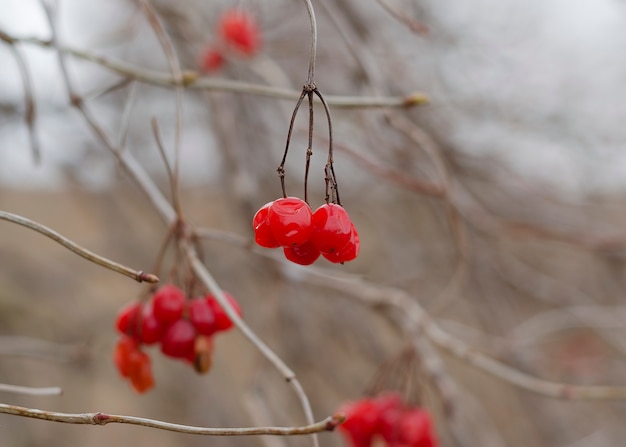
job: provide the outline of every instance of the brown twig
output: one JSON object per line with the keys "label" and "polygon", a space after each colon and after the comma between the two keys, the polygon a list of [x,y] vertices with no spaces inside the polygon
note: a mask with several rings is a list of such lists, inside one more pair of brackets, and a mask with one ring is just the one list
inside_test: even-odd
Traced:
{"label": "brown twig", "polygon": [[197,435],[220,436],[239,436],[270,435],[283,436],[304,435],[333,430],[345,420],[345,415],[339,413],[316,423],[298,427],[255,427],[233,428],[213,428],[183,425],[145,418],[130,416],[108,414],[100,412],[92,413],[65,413],[48,411],[4,404],[0,404],[0,413],[31,418],[63,423],[85,425],[106,425],[112,423],[128,424],[181,433]]}
{"label": "brown twig", "polygon": [[84,248],[53,230],[41,224],[21,216],[3,211],[0,211],[0,220],[2,220],[17,224],[37,232],[53,240],[73,252],[87,260],[101,266],[129,277],[139,282],[158,283],[159,279],[156,275],[135,270],[96,254]]}

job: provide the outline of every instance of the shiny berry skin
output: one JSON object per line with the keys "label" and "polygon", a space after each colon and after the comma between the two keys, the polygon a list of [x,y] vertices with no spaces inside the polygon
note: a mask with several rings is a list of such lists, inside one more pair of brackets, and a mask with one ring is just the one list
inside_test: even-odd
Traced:
{"label": "shiny berry skin", "polygon": [[283,251],[286,258],[291,261],[297,264],[304,265],[309,265],[314,263],[319,257],[321,253],[317,248],[311,241],[308,241],[303,244],[298,246],[288,247],[284,247]]}
{"label": "shiny berry skin", "polygon": [[253,219],[253,225],[255,237],[255,241],[259,246],[267,248],[276,248],[281,245],[276,240],[271,230],[268,217],[269,209],[273,202],[269,202],[258,210]]}
{"label": "shiny berry skin", "polygon": [[167,328],[161,340],[161,350],[163,354],[174,358],[189,359],[189,358],[193,359],[195,339],[197,334],[196,330],[191,322],[185,319],[180,319]]}
{"label": "shiny berry skin", "polygon": [[156,319],[165,325],[168,325],[175,322],[181,318],[185,307],[186,298],[183,292],[177,287],[173,285],[166,285],[157,290],[153,297],[152,302],[154,315]]}
{"label": "shiny berry skin", "polygon": [[338,251],[333,253],[322,253],[322,256],[331,262],[336,263],[342,263],[354,260],[358,256],[360,248],[360,242],[358,233],[353,224],[350,239],[348,243],[342,248]]}
{"label": "shiny berry skin", "polygon": [[141,343],[148,345],[156,343],[160,341],[165,329],[164,325],[158,320],[154,314],[152,302],[148,304],[143,308],[139,337]]}
{"label": "shiny berry skin", "polygon": [[140,330],[142,307],[142,303],[138,302],[134,302],[126,305],[118,312],[115,323],[116,329],[121,333],[133,337],[137,337]]}
{"label": "shiny berry skin", "polygon": [[269,224],[272,232],[277,242],[284,247],[301,245],[308,241],[311,235],[313,230],[311,222],[312,218],[312,213],[308,204],[299,198],[293,197],[276,199],[269,208],[268,215]]}
{"label": "shiny berry skin", "polygon": [[361,399],[361,400],[349,403],[342,406],[338,411],[346,414],[346,420],[343,424],[339,425],[339,429],[344,435],[350,443],[352,447],[370,447],[374,436],[377,431],[378,416],[374,402],[370,399]]}
{"label": "shiny berry skin", "polygon": [[[216,326],[218,331],[225,331],[231,329],[234,325],[226,313],[218,302],[213,295],[207,295],[206,299],[209,304],[213,309],[215,316],[216,322]],[[226,298],[239,316],[243,313],[239,304],[232,295],[227,292],[223,292]]]}
{"label": "shiny berry skin", "polygon": [[313,231],[311,236],[311,240],[321,253],[333,253],[337,252],[345,246],[350,240],[351,235],[352,223],[348,214],[342,206],[330,202],[319,207],[312,215],[312,221]]}
{"label": "shiny berry skin", "polygon": [[207,47],[201,55],[199,62],[200,68],[204,71],[208,73],[216,71],[220,69],[225,63],[225,59],[221,51],[216,48],[212,47]]}
{"label": "shiny berry skin", "polygon": [[218,28],[218,33],[225,43],[236,50],[245,55],[250,56],[257,52],[261,46],[261,33],[255,17],[245,11],[238,9],[233,9],[224,13],[219,21]]}
{"label": "shiny berry skin", "polygon": [[189,302],[189,318],[198,333],[204,335],[209,336],[218,331],[217,321],[214,308],[206,298],[200,298],[194,299]]}

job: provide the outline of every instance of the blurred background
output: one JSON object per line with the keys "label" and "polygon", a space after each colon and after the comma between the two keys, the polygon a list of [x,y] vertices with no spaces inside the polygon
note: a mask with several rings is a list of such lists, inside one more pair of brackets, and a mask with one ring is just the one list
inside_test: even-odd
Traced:
{"label": "blurred background", "polygon": [[[423,91],[431,104],[412,108],[332,108],[336,168],[342,200],[361,234],[361,256],[342,267],[319,261],[316,267],[353,274],[375,284],[403,290],[424,307],[444,329],[476,349],[528,373],[553,381],[578,384],[626,384],[626,310],[624,306],[626,146],[623,42],[626,38],[626,11],[621,1],[544,1],[314,0],[319,31],[316,84],[325,96],[400,97]],[[118,309],[147,290],[142,285],[84,261],[38,234],[2,221],[0,225],[0,382],[28,386],[62,386],[63,396],[45,398],[0,394],[0,402],[59,411],[127,414],[201,426],[296,425],[305,423],[295,396],[270,364],[236,330],[218,337],[212,371],[205,377],[151,349],[157,388],[139,397],[118,375],[111,359],[117,337],[113,324]],[[0,44],[0,210],[19,214],[47,225],[91,250],[139,270],[150,271],[167,231],[158,214],[69,102],[54,49],[32,42],[16,42],[28,65],[36,108],[35,132],[42,158],[36,163],[25,118],[24,79],[9,44]],[[302,283],[303,271],[221,239],[203,242],[206,265],[224,289],[236,296],[251,327],[294,369],[310,397],[317,420],[333,413],[344,401],[364,396],[387,365],[407,348],[407,335],[393,318],[325,285]],[[182,205],[189,223],[251,239],[251,218],[259,207],[281,195],[276,169],[281,157],[295,100],[188,88],[185,92],[180,164]],[[434,414],[441,446],[612,446],[624,443],[626,408],[620,401],[571,402],[551,399],[520,390],[441,352],[452,393],[444,403],[426,373],[418,368],[410,380],[420,387],[411,395]],[[227,54],[224,67],[205,76],[299,90],[306,79],[310,38],[307,12],[301,0],[177,1],[153,1],[184,69],[199,70],[203,52],[216,42],[216,25],[224,12],[239,6],[258,19],[263,46],[255,55]],[[177,101],[173,89],[124,80],[119,74],[80,58],[67,56],[69,75],[101,128],[136,157],[166,194],[170,186],[149,122],[156,117],[172,160]],[[169,73],[167,59],[140,7],[135,1],[117,0],[102,3],[62,0],[56,3],[59,44],[143,69]],[[203,438],[130,426],[82,427],[0,415],[0,446],[150,444],[155,446],[308,445],[308,438]],[[0,0],[0,30],[14,38],[50,38],[50,31],[40,2],[32,0]],[[313,159],[309,185],[312,208],[322,204],[328,133],[322,107],[316,107]],[[301,196],[307,133],[305,108],[296,121],[286,169],[287,193]],[[344,446],[339,433],[320,434],[322,446]]]}

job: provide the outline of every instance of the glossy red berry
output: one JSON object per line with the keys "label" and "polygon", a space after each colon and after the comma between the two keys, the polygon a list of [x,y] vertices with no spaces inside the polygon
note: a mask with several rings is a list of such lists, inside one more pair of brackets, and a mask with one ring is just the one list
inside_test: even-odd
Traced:
{"label": "glossy red berry", "polygon": [[234,9],[225,12],[219,21],[219,34],[226,44],[243,54],[249,56],[254,54],[261,48],[261,36],[260,29],[254,16],[244,10],[238,9]]}
{"label": "glossy red berry", "polygon": [[298,264],[303,265],[309,265],[315,262],[319,257],[321,253],[315,245],[310,241],[308,241],[303,244],[298,246],[288,247],[284,247],[283,251],[286,258],[291,261]]}
{"label": "glossy red berry", "polygon": [[206,297],[199,298],[189,301],[189,318],[198,333],[204,335],[209,336],[218,331],[217,319],[214,308]]}
{"label": "glossy red berry", "polygon": [[199,63],[201,70],[202,70],[208,73],[216,71],[222,67],[225,63],[225,59],[221,51],[216,48],[212,47],[207,47],[201,55]]}
{"label": "glossy red berry", "polygon": [[374,436],[377,431],[377,425],[378,417],[374,402],[370,399],[361,399],[361,400],[345,404],[338,410],[346,415],[346,419],[344,423],[339,426],[339,429],[350,443],[352,447],[370,447]]}
{"label": "glossy red berry", "polygon": [[312,215],[312,221],[313,231],[311,236],[311,240],[321,253],[333,253],[337,252],[345,246],[349,242],[351,235],[352,223],[348,214],[342,206],[330,202],[319,207]]}
{"label": "glossy red berry", "polygon": [[353,260],[358,256],[360,248],[360,242],[358,233],[353,224],[352,227],[350,239],[346,245],[337,252],[329,253],[322,253],[322,256],[331,262],[336,263],[342,263],[347,262]]}
{"label": "glossy red berry", "polygon": [[192,323],[188,320],[184,319],[180,319],[167,328],[161,340],[161,351],[166,355],[175,358],[188,359],[193,358],[194,352],[194,346],[196,335],[196,331]]}
{"label": "glossy red berry", "polygon": [[[211,295],[207,295],[206,299],[209,304],[212,308],[214,312],[215,316],[216,326],[218,331],[225,331],[231,329],[234,325],[224,310],[218,302],[215,297]],[[239,304],[232,295],[227,292],[223,292],[225,296],[238,315],[241,316],[242,312],[241,308]]]}
{"label": "glossy red berry", "polygon": [[273,202],[269,202],[258,210],[253,219],[253,225],[255,237],[255,241],[259,246],[267,248],[276,248],[281,245],[276,240],[270,228],[270,225],[268,217],[269,209]]}
{"label": "glossy red berry", "polygon": [[118,312],[115,323],[116,329],[121,333],[133,337],[137,337],[140,330],[142,307],[142,303],[138,302],[133,302],[126,305]]}
{"label": "glossy red berry", "polygon": [[313,228],[311,223],[312,215],[311,209],[307,203],[300,199],[295,197],[279,198],[269,207],[268,216],[270,228],[277,242],[284,247],[301,245],[308,241],[312,233]]}
{"label": "glossy red berry", "polygon": [[156,319],[165,325],[168,325],[180,319],[184,311],[186,299],[184,293],[177,287],[173,285],[166,285],[162,287],[154,294],[152,303],[153,307],[153,312]]}

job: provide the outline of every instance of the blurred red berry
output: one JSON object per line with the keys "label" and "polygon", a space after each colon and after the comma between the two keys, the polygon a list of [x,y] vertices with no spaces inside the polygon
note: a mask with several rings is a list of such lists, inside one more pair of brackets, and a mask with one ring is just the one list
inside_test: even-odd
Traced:
{"label": "blurred red berry", "polygon": [[154,314],[153,303],[148,303],[143,308],[140,327],[139,340],[143,343],[149,345],[159,342],[164,332],[165,328],[163,324],[158,320]]}
{"label": "blurred red berry", "polygon": [[114,361],[122,377],[128,378],[136,392],[142,393],[151,389],[154,385],[154,379],[152,374],[150,358],[146,353],[140,350],[139,345],[136,340],[123,335],[116,345],[114,352]]}
{"label": "blurred red berry", "polygon": [[180,319],[182,316],[185,306],[186,299],[184,293],[177,287],[173,285],[165,285],[156,291],[153,297],[153,312],[157,320],[166,325],[173,323]]}
{"label": "blurred red berry", "polygon": [[260,29],[255,17],[246,11],[239,9],[232,9],[225,12],[219,20],[218,29],[219,36],[223,39],[226,44],[245,55],[250,56],[258,52],[261,46],[261,34]]}
{"label": "blurred red berry", "polygon": [[161,340],[161,349],[162,353],[173,358],[188,359],[193,359],[195,338],[197,333],[192,323],[188,320],[180,319],[167,328]]}
{"label": "blurred red berry", "polygon": [[116,329],[121,333],[129,336],[130,337],[137,337],[140,330],[142,307],[142,303],[138,302],[133,302],[126,305],[118,312],[115,323]]}
{"label": "blurred red berry", "polygon": [[[213,295],[207,295],[206,299],[209,304],[212,308],[215,315],[216,326],[218,331],[225,331],[231,329],[234,325],[224,310]],[[243,313],[239,304],[234,297],[227,292],[223,292],[226,298],[239,316]]]}
{"label": "blurred red berry", "polygon": [[209,336],[218,331],[218,327],[216,315],[214,308],[206,297],[199,298],[189,301],[189,318],[198,333],[204,335]]}
{"label": "blurred red berry", "polygon": [[208,73],[216,71],[220,69],[225,63],[225,59],[222,53],[219,49],[210,46],[205,48],[201,54],[199,63],[201,70]]}
{"label": "blurred red berry", "polygon": [[374,402],[370,399],[362,399],[357,401],[351,402],[343,405],[338,411],[343,412],[346,416],[345,422],[340,425],[339,429],[350,443],[352,447],[369,447],[377,430],[377,423],[378,419]]}

